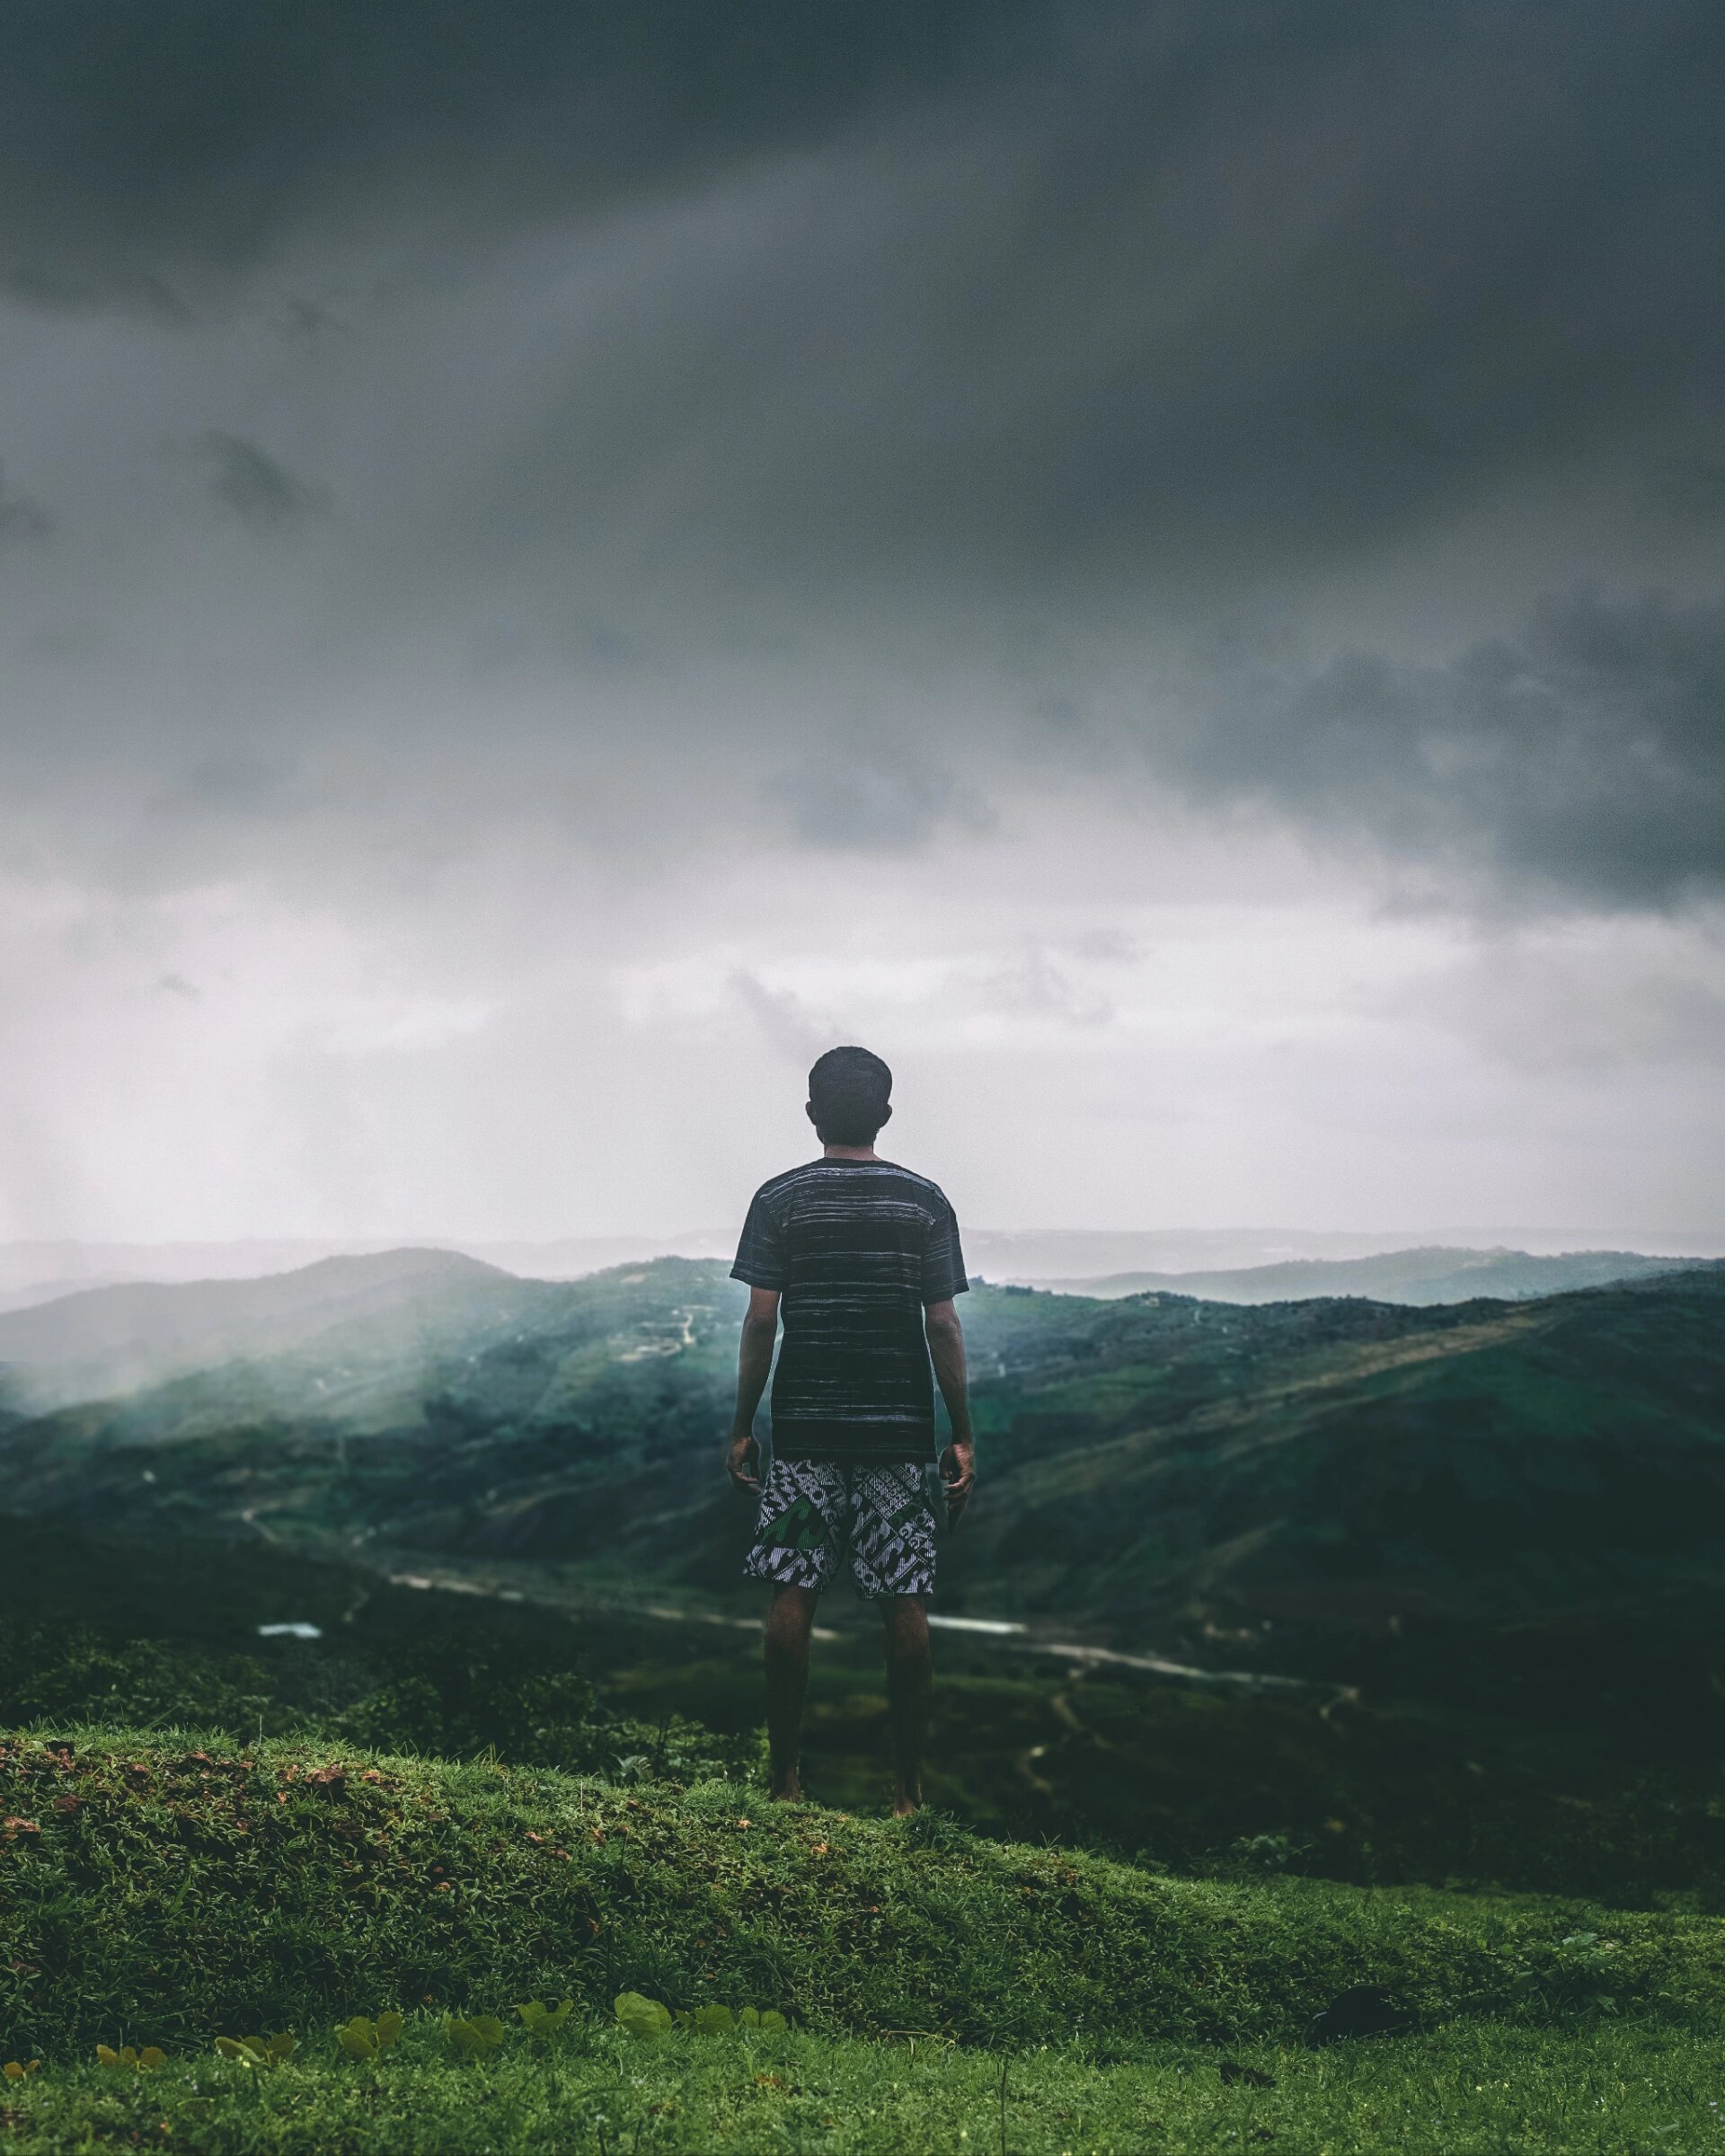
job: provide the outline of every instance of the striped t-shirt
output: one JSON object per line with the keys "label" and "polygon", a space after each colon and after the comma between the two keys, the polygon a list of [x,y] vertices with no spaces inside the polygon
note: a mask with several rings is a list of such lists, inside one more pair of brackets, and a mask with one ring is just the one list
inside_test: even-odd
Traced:
{"label": "striped t-shirt", "polygon": [[956,1217],[937,1185],[889,1162],[821,1159],[765,1183],[751,1203],[731,1276],[752,1286],[781,1292],[783,1331],[771,1393],[774,1454],[786,1459],[900,1461],[930,1457],[933,1436],[933,1387],[923,1321],[924,1306],[962,1294],[967,1284]]}

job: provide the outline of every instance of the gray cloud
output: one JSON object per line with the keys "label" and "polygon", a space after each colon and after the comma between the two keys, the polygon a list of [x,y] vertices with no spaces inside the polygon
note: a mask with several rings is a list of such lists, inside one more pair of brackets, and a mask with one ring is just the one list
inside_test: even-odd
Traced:
{"label": "gray cloud", "polygon": [[1110,999],[1076,983],[1043,946],[1033,945],[1016,955],[1011,964],[989,975],[978,984],[978,995],[984,1007],[1004,1013],[1081,1028],[1107,1026],[1115,1015]]}
{"label": "gray cloud", "polygon": [[914,746],[897,765],[852,742],[837,746],[830,756],[777,774],[766,786],[770,815],[782,804],[789,812],[794,836],[807,844],[841,850],[894,853],[920,849],[947,830],[986,831],[994,818],[986,802],[951,771],[925,762]]}
{"label": "gray cloud", "polygon": [[1400,1020],[1449,1029],[1511,1067],[1538,1076],[1565,1073],[1608,1082],[1626,1073],[1667,1067],[1707,1073],[1725,1059],[1725,944],[1716,914],[1699,934],[1677,943],[1641,923],[1611,925],[1603,938],[1572,949],[1561,933],[1519,932],[1479,943],[1452,966],[1384,999],[1384,1010]]}
{"label": "gray cloud", "polygon": [[0,588],[0,993],[18,1036],[0,1071],[0,1213],[21,1233],[559,1233],[718,1221],[806,1131],[792,1076],[836,1037],[876,1041],[900,1070],[902,1142],[985,1221],[1711,1220],[1725,1194],[1719,1062],[1725,418],[1725,19],[1712,0],[878,0],[878,4],[425,0],[0,0],[0,341],[13,510]]}
{"label": "gray cloud", "polygon": [[4,466],[0,466],[0,548],[17,543],[30,543],[46,538],[53,529],[53,520],[46,506],[31,494],[10,487],[5,481]]}
{"label": "gray cloud", "polygon": [[668,281],[650,289],[655,241],[636,233],[636,276],[593,320],[517,317],[471,384],[486,394],[526,337],[542,348],[534,401],[514,414],[518,458],[473,499],[469,543],[499,555],[566,551],[599,524],[662,581],[682,570],[803,605],[853,587],[1022,604],[1029,582],[1126,600],[1136,580],[1259,570],[1287,556],[1369,547],[1510,479],[1663,427],[1678,460],[1719,400],[1725,168],[1712,144],[1725,38],[1708,0],[1384,7],[1378,0],[1265,0],[1243,9],[961,0],[842,10],[651,0],[604,19],[544,0],[507,0],[479,25],[449,0],[295,10],[173,0],[133,17],[78,0],[19,27],[0,110],[0,253],[16,296],[41,307],[99,303],[326,311],[305,271],[375,292],[446,287],[545,234],[568,263],[571,235],[706,204],[659,234]]}
{"label": "gray cloud", "polygon": [[[651,0],[604,19],[545,0],[289,7],[164,0],[146,13],[70,0],[22,13],[0,92],[0,270],[20,406],[36,415],[64,533],[0,593],[0,622],[56,741],[17,747],[1,810],[94,875],[163,884],[279,870],[314,888],[358,855],[397,877],[540,817],[569,844],[669,853],[732,835],[857,856],[964,845],[1055,783],[1132,806],[1131,771],[1225,816],[1243,803],[1387,856],[1393,874],[1464,904],[1671,906],[1718,881],[1717,613],[1725,523],[1713,510],[1725,402],[1725,163],[1715,154],[1725,24],[1706,0],[1489,0],[1482,6],[1260,0],[1242,8],[968,0],[840,11]],[[1216,679],[1178,671],[1177,654],[1233,618],[1292,622],[1329,661],[1231,660]],[[1563,600],[1517,630],[1526,595],[1593,570],[1621,593],[1674,566],[1683,601]],[[177,517],[161,440],[188,444],[199,514]],[[234,546],[208,507],[294,546]],[[1131,683],[1172,684],[1150,721]]]}
{"label": "gray cloud", "polygon": [[185,453],[198,468],[210,498],[251,529],[276,533],[328,513],[330,501],[327,490],[302,481],[253,441],[220,429],[207,429],[187,445]]}
{"label": "gray cloud", "polygon": [[834,1023],[791,990],[774,990],[749,971],[739,970],[730,978],[730,993],[752,1020],[775,1054],[800,1066],[810,1065],[833,1041]]}
{"label": "gray cloud", "polygon": [[1410,665],[1367,651],[1346,653],[1318,667],[1244,660],[1223,669],[1223,686],[1202,722],[1172,746],[1172,767],[1208,801],[1258,800],[1320,830],[1358,833],[1396,859],[1467,887],[1483,884],[1515,897],[1613,907],[1667,906],[1725,888],[1725,601],[1685,606],[1658,594],[1616,602],[1584,589],[1545,604],[1520,633],[1479,642],[1446,665]]}
{"label": "gray cloud", "polygon": [[552,212],[595,208],[629,190],[694,185],[739,159],[806,146],[874,101],[936,93],[1037,31],[1039,11],[1016,0],[880,0],[872,7],[810,10],[790,0],[764,0],[745,11],[667,0],[601,13],[544,0],[505,0],[479,21],[456,0],[379,0],[358,14],[337,0],[231,9],[216,0],[171,0],[137,13],[71,0],[64,6],[12,8],[0,113],[0,276],[27,303],[67,311],[109,303],[175,314],[226,303],[252,270],[301,231],[323,239],[350,228],[357,211],[478,245]]}

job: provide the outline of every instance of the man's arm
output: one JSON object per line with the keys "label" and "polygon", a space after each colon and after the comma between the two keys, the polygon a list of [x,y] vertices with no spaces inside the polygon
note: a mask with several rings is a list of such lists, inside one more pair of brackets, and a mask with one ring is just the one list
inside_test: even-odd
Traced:
{"label": "man's arm", "polygon": [[968,1400],[966,1359],[961,1325],[952,1299],[933,1303],[925,1307],[925,1334],[934,1373],[951,1420],[952,1437],[942,1455],[942,1465],[947,1490],[949,1521],[955,1524],[969,1497],[975,1481],[974,1445]]}
{"label": "man's arm", "polygon": [[756,1495],[762,1487],[758,1477],[759,1454],[752,1426],[771,1369],[777,1331],[780,1300],[780,1291],[751,1286],[749,1305],[743,1320],[739,1349],[736,1406],[726,1467],[735,1487]]}

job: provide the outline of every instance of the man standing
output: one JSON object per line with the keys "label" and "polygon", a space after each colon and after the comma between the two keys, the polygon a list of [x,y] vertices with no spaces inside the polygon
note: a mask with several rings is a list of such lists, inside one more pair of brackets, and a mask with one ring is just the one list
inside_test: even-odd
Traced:
{"label": "man standing", "polygon": [[[807,1112],[823,1145],[823,1157],[765,1183],[750,1205],[732,1275],[752,1289],[740,1346],[737,1405],[727,1463],[733,1484],[760,1499],[757,1528],[744,1571],[774,1586],[765,1646],[772,1798],[785,1802],[800,1798],[800,1736],[818,1597],[848,1559],[855,1592],[880,1605],[884,1624],[898,1816],[918,1807],[932,1671],[925,1601],[934,1581],[936,1506],[956,1523],[975,1482],[962,1332],[953,1302],[967,1286],[955,1214],[937,1185],[878,1156],[873,1141],[890,1116],[891,1072],[877,1056],[846,1046],[823,1054],[809,1072]],[[753,1421],[769,1374],[781,1315],[784,1337],[772,1392],[772,1462],[763,1486]],[[930,1359],[951,1418],[952,1438],[932,1476],[935,1448]]]}

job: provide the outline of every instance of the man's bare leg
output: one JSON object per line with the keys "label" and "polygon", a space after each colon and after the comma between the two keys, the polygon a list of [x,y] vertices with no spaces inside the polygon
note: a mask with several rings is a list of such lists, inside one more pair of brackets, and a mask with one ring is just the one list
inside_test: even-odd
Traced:
{"label": "man's bare leg", "polygon": [[810,1636],[818,1600],[818,1591],[785,1585],[775,1589],[769,1609],[765,1633],[765,1662],[768,1722],[770,1796],[774,1801],[800,1801],[800,1740],[809,1664]]}
{"label": "man's bare leg", "polygon": [[895,1760],[894,1816],[904,1816],[915,1812],[922,1804],[922,1765],[927,1729],[929,1696],[932,1684],[932,1658],[924,1599],[919,1595],[887,1597],[881,1605],[885,1633],[889,1698]]}

